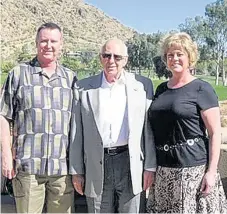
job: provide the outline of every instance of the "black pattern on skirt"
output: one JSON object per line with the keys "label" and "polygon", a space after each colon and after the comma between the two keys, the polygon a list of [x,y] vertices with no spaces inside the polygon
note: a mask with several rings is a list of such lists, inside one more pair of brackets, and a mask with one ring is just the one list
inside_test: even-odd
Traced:
{"label": "black pattern on skirt", "polygon": [[192,167],[184,168],[176,168],[158,167],[156,174],[156,181],[154,187],[151,187],[148,198],[147,207],[147,211],[150,213],[227,213],[227,203],[226,198],[223,187],[221,181],[219,172],[216,176],[215,186],[212,188],[212,192],[208,196],[204,197],[200,192],[201,182],[207,166],[203,165],[201,166]]}

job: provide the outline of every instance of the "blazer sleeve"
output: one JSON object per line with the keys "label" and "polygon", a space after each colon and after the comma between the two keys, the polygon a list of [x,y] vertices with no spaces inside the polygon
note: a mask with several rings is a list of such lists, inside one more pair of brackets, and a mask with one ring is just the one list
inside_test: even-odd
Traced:
{"label": "blazer sleeve", "polygon": [[72,110],[70,128],[70,137],[69,144],[70,142],[69,149],[69,174],[84,174],[84,159],[83,136],[82,118],[81,111],[81,105],[80,92],[77,86],[75,86],[73,90],[73,95]]}
{"label": "blazer sleeve", "polygon": [[153,85],[150,79],[149,78],[146,90],[147,95],[146,100],[146,110],[144,124],[143,130],[143,134],[144,158],[144,167],[145,171],[147,169],[156,168],[157,165],[156,160],[156,152],[154,140],[153,132],[151,128],[150,122],[148,120],[148,110],[152,102],[153,92]]}

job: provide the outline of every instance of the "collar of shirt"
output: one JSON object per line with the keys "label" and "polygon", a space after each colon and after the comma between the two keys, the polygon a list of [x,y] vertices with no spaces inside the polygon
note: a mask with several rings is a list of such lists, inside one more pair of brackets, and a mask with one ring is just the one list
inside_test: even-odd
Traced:
{"label": "collar of shirt", "polygon": [[[33,74],[40,73],[44,74],[46,72],[43,72],[43,71],[37,58],[37,57],[33,58],[29,63],[33,68],[34,66]],[[57,65],[56,70],[56,74],[60,77],[67,78],[67,77],[64,70],[60,64],[58,63],[60,62],[56,62]]]}
{"label": "collar of shirt", "polygon": [[122,71],[120,76],[115,82],[111,83],[108,82],[105,76],[104,72],[103,70],[102,78],[102,82],[101,87],[104,88],[109,88],[114,87],[112,86],[119,84],[117,85],[123,84],[125,85],[126,84],[125,73],[126,72]]}

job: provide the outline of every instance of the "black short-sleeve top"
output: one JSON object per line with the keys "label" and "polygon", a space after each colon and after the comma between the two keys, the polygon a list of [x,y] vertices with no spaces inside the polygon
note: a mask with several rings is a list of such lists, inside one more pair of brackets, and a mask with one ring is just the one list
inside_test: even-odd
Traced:
{"label": "black short-sleeve top", "polygon": [[[208,140],[206,140],[206,128],[201,116],[201,110],[206,110],[214,107],[218,107],[218,99],[214,90],[210,84],[200,79],[194,79],[193,81],[179,88],[171,89],[167,87],[167,82],[162,83],[158,86],[151,106],[149,110],[149,119],[154,135],[156,147],[158,165],[169,167],[185,167],[206,164],[208,160]],[[185,143],[189,139],[196,139],[202,139],[190,146]],[[162,148],[166,145],[170,146],[173,145],[177,145],[166,151]]]}

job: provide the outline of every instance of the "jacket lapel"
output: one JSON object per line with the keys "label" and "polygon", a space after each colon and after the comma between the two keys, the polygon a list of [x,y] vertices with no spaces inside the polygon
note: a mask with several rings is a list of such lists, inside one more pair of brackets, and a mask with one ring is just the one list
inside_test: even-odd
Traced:
{"label": "jacket lapel", "polygon": [[138,108],[138,104],[139,106],[141,102],[139,98],[140,98],[141,90],[141,86],[138,81],[136,81],[134,74],[129,73],[125,72],[126,82],[127,103],[128,105],[128,115],[129,133],[130,136],[130,130],[131,132],[135,122],[134,120],[135,116],[134,114],[138,114],[137,110],[136,112],[136,108]]}
{"label": "jacket lapel", "polygon": [[100,135],[101,136],[102,131],[101,127],[102,115],[100,111],[101,110],[100,105],[100,90],[102,81],[102,77],[103,73],[102,71],[99,75],[93,77],[92,81],[90,83],[91,89],[88,90],[88,95],[91,106],[96,124]]}

